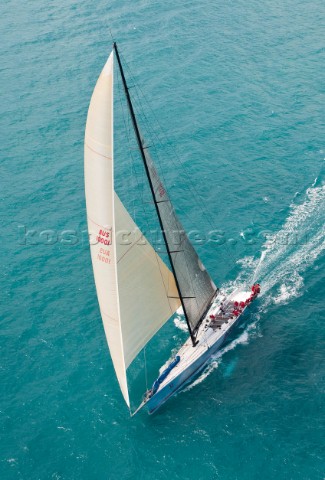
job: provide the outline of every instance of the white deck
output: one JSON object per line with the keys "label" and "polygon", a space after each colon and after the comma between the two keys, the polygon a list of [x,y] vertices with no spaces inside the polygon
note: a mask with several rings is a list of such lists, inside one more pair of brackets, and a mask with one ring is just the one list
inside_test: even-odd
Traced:
{"label": "white deck", "polygon": [[[180,356],[180,361],[173,369],[164,381],[160,385],[158,391],[163,389],[168,384],[190,365],[193,363],[216,343],[231,327],[237,321],[238,317],[231,315],[233,308],[233,304],[235,301],[239,302],[244,301],[250,297],[251,291],[236,291],[227,297],[218,295],[201,324],[197,336],[198,343],[194,348],[190,336],[181,348],[176,355]],[[221,315],[220,308],[220,303],[222,302],[227,315],[222,317],[225,322],[217,329],[210,317],[210,315]],[[242,310],[244,311],[246,307]]]}

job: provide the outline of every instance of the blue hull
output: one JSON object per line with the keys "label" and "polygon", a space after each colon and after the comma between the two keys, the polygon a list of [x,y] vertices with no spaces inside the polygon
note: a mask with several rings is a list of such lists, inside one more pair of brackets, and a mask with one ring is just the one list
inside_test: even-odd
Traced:
{"label": "blue hull", "polygon": [[149,399],[146,404],[148,408],[149,414],[153,413],[173,395],[182,389],[186,384],[190,383],[193,379],[204,367],[212,356],[221,348],[229,334],[237,324],[240,318],[239,316],[234,324],[226,331],[224,335],[217,340],[214,345],[207,350],[194,362],[185,369],[179,375],[166,385]]}

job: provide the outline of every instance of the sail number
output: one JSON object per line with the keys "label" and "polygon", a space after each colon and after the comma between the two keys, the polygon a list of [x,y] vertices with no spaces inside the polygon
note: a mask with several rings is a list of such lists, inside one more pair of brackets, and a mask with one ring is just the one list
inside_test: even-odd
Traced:
{"label": "sail number", "polygon": [[98,243],[101,243],[105,245],[111,245],[111,231],[100,229],[98,235],[97,234],[97,239]]}
{"label": "sail number", "polygon": [[97,259],[104,263],[109,264],[111,263],[110,255],[110,251],[106,249],[102,248],[100,248],[100,252],[97,255]]}
{"label": "sail number", "polygon": [[[97,238],[97,242],[103,245],[108,246],[112,244],[112,234],[111,236],[112,230],[108,230],[104,229],[101,228],[98,233]],[[101,247],[99,252],[97,255],[97,260],[107,264],[111,264],[111,259],[109,258],[111,255],[110,250],[107,248]]]}
{"label": "sail number", "polygon": [[107,264],[111,264],[111,259],[102,255],[98,254],[97,257],[97,259]]}

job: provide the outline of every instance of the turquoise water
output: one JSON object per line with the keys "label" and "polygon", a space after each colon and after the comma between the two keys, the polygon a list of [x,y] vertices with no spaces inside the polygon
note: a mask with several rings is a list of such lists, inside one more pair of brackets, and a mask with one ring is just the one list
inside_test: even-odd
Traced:
{"label": "turquoise water", "polygon": [[[324,83],[324,5],[322,1],[285,1],[181,2],[118,1],[48,2],[13,0],[2,5],[1,106],[1,352],[1,479],[260,479],[324,479],[322,434],[324,375],[324,273]],[[174,163],[167,154],[160,162],[171,194],[185,227],[207,233],[212,224],[225,242],[205,242],[197,247],[212,277],[224,289],[252,279],[255,273],[264,291],[226,347],[215,357],[195,382],[151,417],[144,412],[131,419],[122,399],[109,356],[98,309],[87,242],[83,176],[83,134],[89,100],[96,79],[110,50],[109,25],[131,70],[153,109],[147,114],[157,117],[171,148],[178,155]],[[120,186],[135,193],[130,172]],[[172,334],[182,335],[183,319],[176,318]]]}

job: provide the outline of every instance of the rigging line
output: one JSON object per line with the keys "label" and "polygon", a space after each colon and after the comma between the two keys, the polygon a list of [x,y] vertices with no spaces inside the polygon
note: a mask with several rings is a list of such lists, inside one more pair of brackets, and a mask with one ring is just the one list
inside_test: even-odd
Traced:
{"label": "rigging line", "polygon": [[[192,292],[196,292],[196,288],[194,286],[194,282],[190,275],[190,271],[188,261],[185,255],[183,259],[184,261],[184,267],[185,267],[187,271],[187,275],[188,279],[187,281]],[[195,299],[196,309],[199,314],[200,318],[197,319],[200,320],[201,316],[202,316],[199,307],[198,299],[196,295],[195,297],[192,297]],[[179,221],[175,212],[175,210],[169,200],[170,206],[171,210],[172,209],[175,216],[176,221],[179,222]],[[175,263],[176,261],[176,256],[175,258]],[[197,252],[195,252],[196,254],[197,256]]]}
{"label": "rigging line", "polygon": [[[136,82],[131,70],[124,58],[122,59],[126,64],[129,73],[135,87],[134,91],[138,101],[139,107],[142,112],[142,116],[144,117],[148,132],[157,139],[160,147],[163,147],[162,141],[156,131],[152,128],[145,111],[139,92],[141,92],[143,98],[147,105],[163,136],[167,142],[168,148],[170,149],[168,138],[163,129],[149,102],[148,101],[141,88]],[[193,195],[194,200],[202,212],[202,202],[204,206],[206,204],[195,187],[191,178],[185,169],[182,170],[191,186],[191,188],[196,195]],[[175,150],[169,157],[174,166],[183,167],[182,162],[176,151]],[[226,241],[225,247],[234,264],[237,258]],[[206,209],[203,209],[203,215],[206,221],[213,230],[214,226],[211,221]],[[155,158],[156,156],[161,166],[160,155],[154,142],[152,142],[156,153]],[[166,185],[167,184],[163,171],[162,176]],[[178,161],[178,166],[174,160],[174,156]],[[191,219],[188,214],[184,212],[187,218]],[[201,199],[200,203],[196,200]]]}
{"label": "rigging line", "polygon": [[[126,133],[129,147],[130,158],[131,162],[131,170],[134,177],[133,181],[137,192],[139,192],[139,198],[141,198],[141,206],[143,214],[148,230],[150,229],[149,224],[149,216],[146,207],[146,203],[144,200],[144,191],[143,180],[139,178],[141,177],[141,173],[137,172],[137,167],[138,162],[140,166],[139,160],[133,152],[132,143],[132,139],[131,141],[132,136],[131,131],[132,133],[132,127],[130,117],[123,109],[123,113],[126,119],[127,119],[127,123],[128,129]],[[138,219],[137,210],[137,203],[134,195],[133,200],[133,210],[134,218],[137,224]]]}
{"label": "rigging line", "polygon": [[[163,180],[166,185],[168,185],[168,183],[165,176],[165,171],[162,167],[161,157],[158,150],[157,146],[154,140],[155,134],[155,130],[151,127],[151,123],[148,118],[142,105],[142,103],[137,91],[135,89],[136,95],[136,96],[139,100],[139,107],[138,107],[141,112],[140,116],[146,130],[146,135],[150,140],[150,150],[155,152],[154,153],[155,158],[157,158],[158,162],[159,169],[159,173]],[[163,148],[163,144],[159,144],[161,145],[159,146]]]}
{"label": "rigging line", "polygon": [[109,25],[107,25],[107,27],[109,31],[111,38],[113,44],[115,42],[111,29]]}
{"label": "rigging line", "polygon": [[[190,215],[190,214],[186,212],[187,211],[183,209],[181,210],[181,214],[184,218],[184,215],[192,224],[193,219]],[[157,150],[155,143],[154,145],[153,145],[156,152],[156,156],[160,159],[160,155]],[[194,200],[197,200],[195,195],[193,195]],[[212,226],[212,223],[210,223],[210,226]],[[204,234],[204,237],[206,237],[206,234]],[[167,183],[165,179],[165,183]],[[197,192],[196,193],[198,196]],[[207,223],[206,221],[205,223]]]}
{"label": "rigging line", "polygon": [[[139,181],[134,166],[134,159],[133,154],[131,150],[130,131],[130,121],[129,116],[125,114],[125,111],[123,105],[120,85],[117,81],[118,87],[118,91],[120,103],[121,104],[122,116],[125,129],[130,156],[132,160],[131,163],[131,167],[134,171],[135,175],[134,175],[138,188],[142,193],[143,198],[143,189],[140,189]],[[166,294],[166,298],[168,302],[170,310],[171,316],[174,314],[171,304],[172,300],[168,298],[169,286],[169,274],[167,277],[167,292],[159,260],[160,258],[158,254],[154,248],[156,262],[158,267],[162,283]],[[146,349],[146,345],[143,350],[144,354],[144,374],[145,378],[146,392],[148,389],[148,377],[147,366]],[[148,217],[143,201],[143,208],[148,229],[149,231],[149,224]],[[135,412],[132,414],[130,409],[131,417]]]}
{"label": "rigging line", "polygon": [[[144,109],[142,106],[143,114],[143,115],[146,121],[145,123],[148,125],[147,128],[148,132],[150,130],[155,134],[154,130],[150,128],[150,124],[148,119],[145,113],[144,114]],[[154,143],[153,146],[156,151],[156,156],[159,157],[159,156],[156,145]],[[139,103],[143,104],[142,103],[137,91],[135,90],[136,94],[139,100]],[[191,219],[187,213],[185,211],[184,213],[188,219],[189,217],[190,221]],[[191,289],[194,290],[193,283],[191,280]],[[186,261],[186,267],[189,272],[188,266],[188,263]],[[166,185],[166,182],[167,184],[165,177],[164,180]],[[176,214],[174,207],[173,209],[175,214]],[[161,172],[159,172],[160,174],[161,176]],[[134,83],[136,84],[135,80]],[[164,177],[164,174],[162,176]],[[156,134],[155,136],[157,137]],[[158,139],[159,141],[159,138]],[[170,203],[170,200],[169,201]],[[197,304],[197,301],[196,302]]]}
{"label": "rigging line", "polygon": [[[136,119],[133,107],[125,78],[124,73],[116,43],[114,43],[114,48],[117,59],[119,66],[124,88],[128,106],[132,120],[133,125],[137,141],[143,162],[152,196],[155,203],[156,202],[153,183],[144,150],[141,136]],[[171,262],[171,266],[175,277],[175,282],[180,294],[180,299],[184,307],[182,299],[177,276],[176,273],[169,250],[165,232],[164,231],[164,227],[158,206],[156,203],[155,206],[156,211],[160,225],[162,229],[162,235],[163,235],[169,257]],[[185,316],[188,326],[189,331],[192,341],[194,347],[197,343],[190,326],[185,308]]]}
{"label": "rigging line", "polygon": [[[184,258],[184,267],[186,267],[187,272],[189,272],[188,259]],[[142,137],[139,134],[139,138],[140,140],[139,145],[141,149],[141,152],[143,149]],[[149,159],[149,165],[151,162],[151,159],[150,156],[148,160],[143,151],[143,158],[144,156],[145,164]],[[194,290],[192,281],[189,279],[187,281],[192,290]],[[201,313],[198,309],[198,301],[196,297],[196,306],[199,313]],[[178,224],[179,222],[179,221],[175,215],[175,220]],[[129,96],[128,91],[126,91],[126,95]],[[195,255],[197,256],[197,254],[194,248]],[[181,226],[179,223],[179,227]]]}
{"label": "rigging line", "polygon": [[[191,288],[192,293],[193,292],[195,301],[196,303],[197,309],[198,311],[198,301],[195,289],[193,286],[193,283],[190,275],[188,275],[189,280]],[[189,273],[189,269],[187,259],[185,254],[184,257],[186,265],[187,270]]]}
{"label": "rigging line", "polygon": [[[190,291],[193,292],[193,297],[187,297],[192,299],[196,301],[194,302],[196,303],[197,311],[199,311],[199,307],[197,295],[195,287],[191,277],[190,272],[188,261],[186,255],[184,255],[184,259],[186,268],[188,273],[187,278],[190,287]],[[182,240],[181,241],[181,245],[187,239],[183,237],[186,236],[186,232],[183,232]],[[198,328],[199,323],[195,328],[197,334]],[[175,257],[175,264],[176,262],[176,257],[179,255],[176,252]],[[201,313],[200,318],[201,318],[202,314]],[[186,297],[181,297],[185,298],[186,300]],[[198,322],[200,319],[197,320]],[[171,206],[173,209],[172,205]]]}
{"label": "rigging line", "polygon": [[[128,143],[129,145],[130,155],[133,161],[132,169],[133,169],[138,188],[138,191],[141,192],[142,200],[142,208],[144,212],[144,214],[149,234],[150,228],[148,216],[147,210],[145,206],[147,202],[144,201],[144,186],[140,186],[136,168],[135,167],[135,163],[134,158],[131,147],[130,135],[129,131],[127,131]],[[130,120],[129,115],[125,115],[124,112],[123,104],[121,101],[124,118],[125,117],[126,117],[128,121],[128,125],[130,125]],[[154,248],[156,255],[158,264],[159,264],[158,259],[158,255],[156,249]],[[129,126],[130,130],[132,129]],[[152,203],[154,202],[150,202],[150,204]],[[120,85],[119,88],[120,90]],[[160,269],[160,264],[159,267]]]}
{"label": "rigging line", "polygon": [[[121,106],[122,110],[122,116],[129,149],[129,155],[131,171],[132,171],[134,175],[132,175],[133,187],[136,187],[136,191],[138,191],[141,196],[142,202],[142,209],[144,214],[144,218],[146,222],[149,231],[148,215],[147,211],[145,207],[144,196],[144,188],[140,183],[139,176],[137,170],[135,166],[136,164],[133,153],[131,143],[131,125],[129,115],[125,114],[125,109],[123,103],[120,85],[118,81],[118,86]],[[133,209],[134,219],[137,220],[136,210],[137,208],[134,196],[133,199]]]}
{"label": "rigging line", "polygon": [[[145,96],[142,91],[141,87],[137,85],[135,81],[134,82],[136,87],[135,91],[140,103],[143,114],[146,120],[146,124],[149,125],[148,129],[151,133],[158,141],[160,147],[164,147],[161,140],[154,129],[150,125],[144,109],[143,104],[137,90],[141,91],[142,95],[152,114],[155,119],[157,124],[164,136],[168,144],[168,139],[161,126],[155,114]],[[197,205],[201,210],[202,204],[197,203],[197,197],[202,200],[202,196],[198,192],[193,183],[190,176],[187,173],[185,168],[183,173],[184,173],[192,187],[192,189],[196,195],[192,195]],[[225,246],[229,256],[232,258],[232,262],[236,264],[237,258],[226,241]],[[203,210],[203,215],[207,224],[208,223],[214,230],[214,226],[211,221],[208,215],[206,210]],[[177,154],[174,150],[170,158],[175,167],[176,164],[173,158],[173,155],[178,159],[178,163],[182,168],[182,162]],[[154,142],[152,142],[158,159],[161,165],[160,155]],[[192,220],[185,210],[183,212],[188,219]],[[166,184],[165,177],[164,179]]]}
{"label": "rigging line", "polygon": [[[127,118],[124,113],[124,109],[123,105],[121,92],[120,89],[120,85],[118,81],[116,82],[118,91],[118,97],[120,102],[122,114],[122,119],[124,124],[125,130],[126,135],[128,140],[128,145],[130,151],[130,143],[128,137],[128,130],[127,123],[125,119]],[[131,164],[131,170],[132,168],[132,161]],[[128,155],[127,158],[129,158]]]}
{"label": "rigging line", "polygon": [[144,362],[145,370],[144,368],[145,372],[143,373],[145,373],[145,377],[146,391],[148,391],[148,381],[147,368],[146,351],[146,347],[145,345],[143,350],[144,354]]}
{"label": "rigging line", "polygon": [[[119,97],[121,104],[123,121],[125,126],[128,143],[131,157],[134,165],[134,159],[133,154],[131,150],[130,134],[125,121],[126,117],[129,125],[130,125],[130,119],[128,115],[125,115],[125,113],[122,100],[121,89],[118,81],[118,87]],[[161,279],[166,295],[170,310],[172,316],[174,312],[171,305],[171,302],[168,296],[169,288],[169,274],[166,280],[168,280],[167,285],[167,292],[162,272],[160,262],[159,263],[160,257],[154,247],[153,248],[155,253],[155,257],[156,261],[159,271]],[[143,208],[148,229],[148,232],[150,229],[148,215],[143,201]],[[135,173],[135,177],[137,184],[139,190],[140,187],[138,179],[135,169],[134,168]],[[143,189],[141,189],[142,193],[143,198]]]}
{"label": "rigging line", "polygon": [[[151,231],[149,221],[150,216],[146,207],[148,202],[144,200],[145,195],[144,180],[143,178],[144,172],[140,173],[137,169],[137,165],[141,166],[141,163],[139,161],[139,157],[135,159],[136,155],[133,153],[133,149],[131,146],[131,140],[133,129],[131,124],[131,120],[129,115],[125,115],[127,119],[128,129],[127,134],[128,138],[129,150],[131,161],[131,170],[134,175],[134,186],[136,187],[136,191],[139,192],[141,199],[141,207],[143,212],[143,216],[145,220],[147,227],[148,235]],[[134,217],[136,220],[138,216],[136,213],[137,208],[140,208],[134,199],[133,205],[134,205],[133,213],[134,211]],[[138,149],[135,150],[138,152]]]}
{"label": "rigging line", "polygon": [[[186,255],[185,256],[184,254],[183,259],[185,262],[185,267],[187,271],[188,275],[187,276],[187,282],[189,283],[190,289],[193,293],[193,297],[191,298],[195,299],[197,310],[199,310],[198,299],[197,300],[196,290],[193,285],[194,285],[191,277],[190,272],[188,261]],[[180,247],[181,248],[185,240],[186,242],[186,232],[182,230],[183,234],[180,236],[181,240]],[[173,211],[176,219],[178,220],[172,204],[173,203],[169,202],[171,211]],[[176,252],[170,252],[175,254],[174,260],[176,265],[176,260],[179,255],[177,254],[181,252],[174,253]],[[186,299],[185,295],[182,298]]]}
{"label": "rigging line", "polygon": [[[127,67],[133,79],[135,87],[135,90],[142,108],[144,116],[146,116],[144,108],[140,97],[137,91],[138,90],[141,92],[142,96],[148,107],[155,121],[159,128],[160,132],[165,139],[169,149],[170,147],[168,138],[163,129],[158,119],[149,102],[143,92],[141,86],[136,83],[130,68],[126,62]],[[196,194],[201,201],[201,203],[197,203],[201,212],[202,208],[202,202],[204,203],[202,196],[198,192],[191,178],[185,168],[184,173],[192,187],[192,189]],[[178,162],[178,166],[184,168],[179,156],[176,151],[173,150],[173,154],[169,158],[176,167],[176,163],[174,160],[174,156]],[[162,146],[162,141],[159,137],[156,131],[151,128],[152,133],[157,139],[159,144]],[[214,228],[211,221],[209,216],[205,210],[203,210],[203,213],[206,217],[206,219],[212,228]]]}
{"label": "rigging line", "polygon": [[[160,145],[162,148],[162,145],[159,138],[156,133],[154,129],[151,128],[150,123],[145,113],[145,109],[142,102],[140,97],[136,89],[135,88],[135,92],[139,102],[143,115],[140,115],[144,117],[148,132],[151,132],[151,136],[155,136],[158,140],[159,143],[160,141]],[[152,148],[153,147],[156,153],[155,157],[157,157],[159,161],[160,165],[161,164],[160,160],[160,156],[158,152],[156,144],[153,142]],[[158,173],[163,177],[165,185],[166,184],[168,184],[165,177],[164,173],[163,169],[162,171]],[[191,221],[193,220],[192,219],[186,211],[182,210],[182,213]],[[136,82],[134,81],[134,82],[136,86]]]}
{"label": "rigging line", "polygon": [[[139,86],[138,86],[132,73],[123,55],[120,55],[123,60],[123,65],[126,64],[128,72],[128,74],[133,81],[135,89],[134,90],[134,95],[132,95],[132,100],[137,106],[137,115],[141,117],[141,123],[146,126],[146,130],[149,136],[151,137],[155,135],[155,130],[151,127],[151,123],[146,116],[142,101],[137,89],[139,90]],[[159,164],[161,167],[160,157],[158,156],[158,152],[156,146],[152,145],[155,148],[156,154],[159,160]],[[164,174],[163,170],[160,173],[166,185],[167,184]]]}
{"label": "rigging line", "polygon": [[[130,132],[131,128],[130,127],[130,122],[128,127],[129,116],[125,114],[122,98],[121,89],[119,82],[117,82],[118,88],[119,98],[121,106],[122,113],[122,117],[125,129],[126,136],[129,149],[129,153],[131,161],[130,163],[131,169],[134,173],[134,178],[138,188],[137,189],[140,193],[142,197],[142,205],[144,213],[144,217],[146,221],[149,230],[149,225],[147,215],[148,217],[146,210],[144,206],[143,195],[143,189],[140,185],[137,173],[135,167],[135,163],[131,147]],[[136,207],[135,205],[135,201],[133,198],[133,206],[134,218],[136,218],[135,211]]]}
{"label": "rigging line", "polygon": [[[119,92],[123,118],[124,123],[126,132],[129,149],[129,152],[131,160],[131,169],[134,173],[135,181],[137,184],[137,190],[140,193],[142,201],[142,208],[147,226],[148,234],[152,231],[149,224],[149,217],[148,212],[145,206],[147,202],[145,202],[144,197],[144,190],[145,192],[143,181],[141,178],[141,184],[140,182],[136,167],[137,164],[141,165],[138,159],[136,163],[134,159],[133,150],[131,146],[131,130],[133,133],[133,128],[131,128],[131,120],[129,115],[125,114],[122,98],[124,98],[121,93],[121,88],[119,82],[118,84]],[[126,125],[125,119],[126,117],[129,128],[128,129]],[[136,208],[135,201],[134,202],[134,213]],[[148,202],[151,204],[153,202]],[[155,252],[157,250],[154,248]],[[121,76],[120,71],[119,74]],[[135,218],[137,217],[135,214]]]}
{"label": "rigging line", "polygon": [[[131,145],[130,138],[130,124],[129,119],[127,114],[125,114],[123,103],[123,97],[121,91],[120,83],[118,83],[119,91],[123,113],[123,117],[126,130],[126,134],[128,143],[129,151],[129,156],[128,156],[130,167],[131,172],[135,173],[136,180],[133,177],[131,180],[132,187],[133,189],[137,180],[136,173],[134,167],[134,163]],[[135,199],[133,195],[132,197],[133,211],[134,218],[136,219],[136,210]]]}
{"label": "rigging line", "polygon": [[[149,215],[146,207],[147,203],[144,199],[144,185],[140,183],[138,176],[138,174],[135,167],[136,162],[135,161],[132,152],[130,152],[133,164],[132,165],[132,171],[134,172],[134,176],[136,185],[136,191],[139,191],[141,196],[141,206],[143,213],[143,217],[145,221],[147,228],[147,233],[150,241],[152,240],[153,245],[152,245],[155,251],[155,253],[157,253],[155,248],[154,246],[156,242],[154,238],[150,239],[152,231],[151,227],[149,223],[149,219],[150,215]],[[136,210],[136,206],[134,202],[134,218],[137,219]],[[130,142],[130,138],[128,136],[128,142]],[[142,231],[140,228],[141,233],[146,236]]]}
{"label": "rigging line", "polygon": [[[166,287],[161,269],[160,263],[159,261],[160,257],[155,249],[154,248],[155,254],[155,256],[157,263],[164,288],[169,306],[171,314],[171,316],[175,313],[171,305],[170,297],[168,296],[169,288],[169,274],[167,277],[167,290],[166,292]],[[175,297],[178,298],[180,297]]]}

